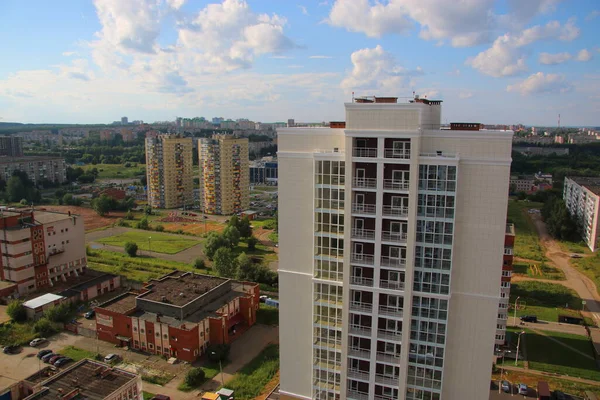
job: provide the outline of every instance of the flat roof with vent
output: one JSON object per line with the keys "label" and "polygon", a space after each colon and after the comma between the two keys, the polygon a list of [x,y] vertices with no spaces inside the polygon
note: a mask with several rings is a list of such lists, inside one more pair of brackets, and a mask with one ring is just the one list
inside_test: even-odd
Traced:
{"label": "flat roof with vent", "polygon": [[228,279],[212,276],[197,274],[189,272],[181,275],[171,275],[155,280],[149,281],[147,286],[151,291],[139,296],[139,298],[178,306],[182,306],[207,293],[228,281]]}

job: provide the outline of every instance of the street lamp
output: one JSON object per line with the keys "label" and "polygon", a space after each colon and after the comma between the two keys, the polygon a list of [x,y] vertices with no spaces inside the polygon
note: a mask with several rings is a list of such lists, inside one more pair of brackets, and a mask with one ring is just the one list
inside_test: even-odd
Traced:
{"label": "street lamp", "polygon": [[[224,379],[222,367],[221,359],[219,356],[219,363],[221,379],[222,387],[224,387]],[[213,351],[210,353],[215,356],[217,356],[217,354]]]}
{"label": "street lamp", "polygon": [[148,256],[150,256],[151,248],[151,236],[149,236],[148,239],[149,248],[148,249]]}
{"label": "street lamp", "polygon": [[525,334],[525,331],[520,331],[522,332],[518,333],[518,340],[516,352],[515,366],[517,366],[519,354],[520,340],[520,338],[522,334]]}
{"label": "street lamp", "polygon": [[516,321],[517,315],[516,317],[517,313],[517,303],[520,297],[521,296],[518,296],[515,301],[514,319],[514,325],[516,328],[517,324],[517,319]]}

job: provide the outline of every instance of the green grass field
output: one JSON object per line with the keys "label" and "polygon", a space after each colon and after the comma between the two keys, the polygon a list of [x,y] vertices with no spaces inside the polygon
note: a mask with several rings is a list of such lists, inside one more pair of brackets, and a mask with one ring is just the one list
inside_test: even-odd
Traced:
{"label": "green grass field", "polygon": [[98,242],[109,245],[123,247],[126,242],[135,242],[138,246],[138,251],[148,251],[149,247],[152,252],[171,254],[175,254],[196,245],[201,242],[192,238],[172,235],[157,232],[145,231],[131,230],[122,234],[101,239]]}
{"label": "green grass field", "polygon": [[85,171],[91,170],[96,167],[99,173],[97,179],[120,179],[142,177],[146,172],[145,164],[139,164],[131,163],[132,167],[127,167],[123,164],[100,164],[94,165],[90,164],[82,167]]}
{"label": "green grass field", "polygon": [[[530,315],[535,315],[541,320],[557,322],[559,314],[566,314],[580,317],[581,299],[574,291],[559,284],[555,284],[543,282],[525,281],[511,284],[510,303],[511,309],[508,314],[513,317],[515,300],[519,296],[519,308],[517,311],[517,316]],[[569,309],[564,309],[568,303]]]}
{"label": "green grass field", "polygon": [[256,322],[261,324],[268,325],[279,325],[279,312],[278,308],[270,306],[264,305],[266,304],[261,303],[256,315]]}
{"label": "green grass field", "polygon": [[[589,337],[548,331],[544,331],[545,336],[530,330],[526,329],[525,340],[526,344],[527,358],[530,368],[535,370],[566,375],[600,381],[600,371],[597,367],[593,355],[593,348]],[[567,347],[562,346],[549,338],[550,337],[566,345],[590,356],[587,357]]]}
{"label": "green grass field", "polygon": [[595,284],[598,292],[600,295],[600,253],[596,253],[595,255],[588,257],[577,259],[571,259],[570,263],[580,271],[590,278]]}
{"label": "green grass field", "polygon": [[[205,374],[205,378],[203,383],[214,378],[220,371],[220,365],[211,363],[201,366],[201,368]],[[188,385],[184,380],[178,385],[177,389],[184,392],[189,392],[198,388],[201,384],[194,387]],[[223,369],[229,362],[227,361],[222,363]]]}
{"label": "green grass field", "polygon": [[86,358],[92,359],[92,360],[96,359],[97,354],[93,352],[85,350],[72,346],[68,346],[57,352],[64,356],[72,358],[76,362]]}
{"label": "green grass field", "polygon": [[534,224],[531,220],[527,211],[533,208],[541,208],[542,204],[538,203],[510,200],[508,201],[508,220],[514,224],[516,236],[515,241],[514,252],[515,256],[531,260],[542,261],[545,259],[541,245]]}
{"label": "green grass field", "polygon": [[244,400],[254,399],[260,394],[265,386],[275,375],[279,369],[279,349],[277,345],[271,344],[264,349],[260,354],[242,368],[225,386],[234,391],[237,399]]}
{"label": "green grass field", "polygon": [[543,262],[541,263],[535,263],[515,262],[513,265],[513,274],[527,276],[533,278],[541,279],[558,280],[565,280],[565,276],[562,271],[554,267]]}

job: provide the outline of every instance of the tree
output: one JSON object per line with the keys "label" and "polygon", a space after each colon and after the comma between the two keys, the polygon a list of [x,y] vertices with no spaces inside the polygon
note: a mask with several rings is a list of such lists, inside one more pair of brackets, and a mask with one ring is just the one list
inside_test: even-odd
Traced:
{"label": "tree", "polygon": [[570,240],[574,241],[579,239],[578,228],[577,224],[570,215],[563,200],[560,197],[554,196],[548,199],[544,204],[542,211],[542,216],[546,223],[547,229],[549,234],[558,239],[565,240]]}
{"label": "tree", "polygon": [[256,250],[256,245],[258,244],[258,240],[256,237],[252,236],[250,236],[247,240],[248,251],[252,251]]}
{"label": "tree", "polygon": [[113,199],[108,196],[104,194],[97,198],[92,200],[91,204],[93,209],[97,212],[98,215],[103,216],[107,214],[113,207]]}
{"label": "tree", "polygon": [[230,225],[230,226],[226,227],[222,235],[224,241],[228,247],[233,248],[238,245],[240,238],[240,233],[236,227]]}
{"label": "tree", "polygon": [[58,332],[57,328],[47,317],[43,317],[34,324],[33,328],[34,332],[43,337],[48,337],[53,335]]}
{"label": "tree", "polygon": [[199,367],[192,367],[186,374],[185,379],[185,383],[186,385],[191,387],[195,387],[203,383],[205,379],[205,373],[203,369]]}
{"label": "tree", "polygon": [[252,234],[252,229],[250,221],[248,217],[249,216],[244,216],[239,223],[237,227],[238,230],[242,238],[248,238],[253,235]]}
{"label": "tree", "polygon": [[199,258],[197,258],[194,262],[193,266],[194,266],[195,269],[206,269],[206,265],[204,260]]}
{"label": "tree", "polygon": [[136,228],[139,229],[148,230],[149,228],[149,222],[147,217],[144,217],[136,224]]}
{"label": "tree", "polygon": [[211,230],[208,234],[204,243],[204,252],[207,257],[212,260],[217,250],[222,247],[227,246],[221,235]]}
{"label": "tree", "polygon": [[232,250],[226,247],[221,247],[215,252],[214,257],[214,266],[219,276],[225,277],[232,278],[236,276],[237,268],[237,261],[234,257]]}
{"label": "tree", "polygon": [[44,312],[44,315],[49,321],[57,323],[66,323],[70,321],[71,317],[71,309],[69,303],[63,303],[49,309]]}
{"label": "tree", "polygon": [[240,221],[239,217],[237,215],[233,215],[229,220],[228,225],[229,226],[239,229],[239,225]]}
{"label": "tree", "polygon": [[243,251],[236,259],[237,267],[238,265],[237,274],[237,279],[244,280],[250,280],[254,274],[253,262]]}
{"label": "tree", "polygon": [[126,217],[124,217],[128,220],[134,220],[134,216],[131,210],[128,210],[126,214]]}
{"label": "tree", "polygon": [[137,255],[138,247],[136,243],[134,242],[126,242],[124,246],[124,249],[129,256],[132,257],[136,257]]}
{"label": "tree", "polygon": [[68,193],[64,195],[62,199],[62,203],[66,205],[80,206],[82,204],[82,200],[78,198],[75,198],[72,194]]}
{"label": "tree", "polygon": [[21,301],[17,300],[13,300],[8,304],[6,312],[13,321],[18,322],[24,322],[27,318],[27,314],[26,310]]}
{"label": "tree", "polygon": [[9,201],[13,202],[17,202],[24,198],[28,197],[27,189],[20,178],[17,176],[12,176],[7,183],[7,187],[6,191],[8,196]]}

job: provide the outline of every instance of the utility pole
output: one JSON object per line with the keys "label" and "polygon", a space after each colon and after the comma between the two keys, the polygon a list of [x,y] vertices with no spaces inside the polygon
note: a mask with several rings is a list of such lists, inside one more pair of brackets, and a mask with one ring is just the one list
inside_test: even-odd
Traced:
{"label": "utility pole", "polygon": [[518,364],[519,350],[520,345],[520,341],[521,335],[525,333],[525,331],[521,331],[518,335],[518,340],[516,352],[515,366],[519,365]]}
{"label": "utility pole", "polygon": [[514,319],[514,325],[516,328],[517,324],[516,316],[517,314],[517,303],[520,297],[521,296],[518,296],[515,301]]}

